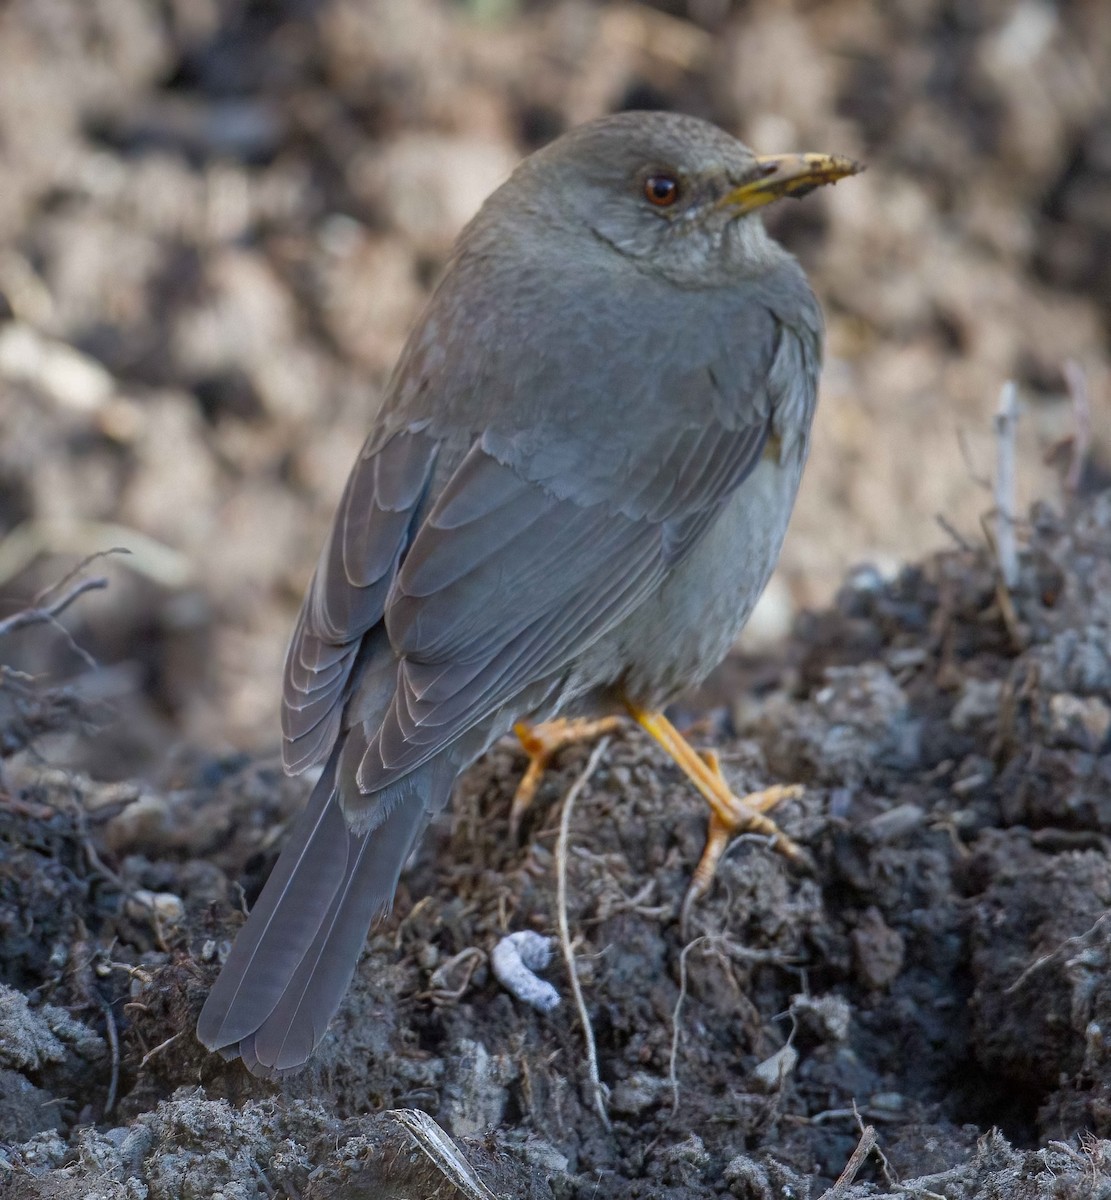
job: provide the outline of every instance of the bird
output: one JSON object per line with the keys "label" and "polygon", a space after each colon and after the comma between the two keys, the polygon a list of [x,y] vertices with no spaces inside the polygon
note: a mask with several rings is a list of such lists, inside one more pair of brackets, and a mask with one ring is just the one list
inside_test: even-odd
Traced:
{"label": "bird", "polygon": [[727,840],[740,829],[761,829],[788,855],[799,850],[764,813],[796,790],[783,785],[749,797],[734,796],[715,756],[694,750],[661,710],[725,658],[777,562],[809,448],[822,352],[822,313],[798,261],[766,232],[759,209],[860,171],[853,159],[828,153],[760,155],[709,121],[670,112],[627,112],[580,124],[523,160],[462,231],[425,309],[409,335],[343,492],[292,635],[282,679],[283,766],[292,774],[323,769],[199,1016],[198,1040],[261,1077],[275,1077],[305,1067],[341,1004],[371,926],[391,905],[403,866],[430,820],[447,805],[457,775],[515,728],[532,761],[513,811],[517,820],[547,759],[560,746],[631,716],[660,743],[711,805],[709,835],[691,889],[705,888]]}

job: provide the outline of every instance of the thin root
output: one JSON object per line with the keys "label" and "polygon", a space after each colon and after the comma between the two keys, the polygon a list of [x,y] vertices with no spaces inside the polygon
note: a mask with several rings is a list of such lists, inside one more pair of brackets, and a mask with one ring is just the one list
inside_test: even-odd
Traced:
{"label": "thin root", "polygon": [[611,1126],[605,1104],[605,1094],[599,1073],[595,1038],[579,980],[569,929],[567,910],[567,864],[570,823],[574,804],[596,769],[609,745],[609,737],[603,737],[595,747],[584,769],[571,786],[564,801],[556,853],[557,883],[557,918],[560,945],[567,967],[575,1003],[583,1028],[586,1045],[589,1080],[595,1107],[607,1131]]}

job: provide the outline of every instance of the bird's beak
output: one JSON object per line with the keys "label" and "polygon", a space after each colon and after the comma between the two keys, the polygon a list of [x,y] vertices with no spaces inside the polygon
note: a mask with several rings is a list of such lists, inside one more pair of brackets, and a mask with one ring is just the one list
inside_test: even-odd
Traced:
{"label": "bird's beak", "polygon": [[754,177],[732,189],[717,203],[739,217],[784,196],[801,197],[816,188],[862,171],[864,165],[844,156],[815,153],[795,153],[789,154],[757,156]]}

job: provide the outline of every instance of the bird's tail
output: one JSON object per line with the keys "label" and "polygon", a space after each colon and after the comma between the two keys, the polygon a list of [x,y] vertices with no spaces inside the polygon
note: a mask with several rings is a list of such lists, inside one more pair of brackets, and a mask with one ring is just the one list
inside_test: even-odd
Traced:
{"label": "bird's tail", "polygon": [[343,813],[337,781],[342,747],[338,746],[294,827],[272,873],[238,937],[200,1015],[196,1034],[203,1044],[229,1058],[239,1055],[254,1075],[271,1076],[302,1068],[322,1038],[350,983],[371,924],[391,903],[402,867],[428,819],[447,799],[450,771],[420,771],[397,786],[397,798],[382,794],[378,811],[385,814],[367,833],[353,833]]}

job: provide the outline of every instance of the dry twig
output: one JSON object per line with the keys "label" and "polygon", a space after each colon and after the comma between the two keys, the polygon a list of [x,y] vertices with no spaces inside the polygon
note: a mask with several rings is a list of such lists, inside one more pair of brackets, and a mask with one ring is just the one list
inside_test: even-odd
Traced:
{"label": "dry twig", "polygon": [[[680,955],[680,990],[672,1015],[672,1038],[670,1051],[668,1080],[672,1090],[673,1102],[673,1114],[678,1111],[679,1099],[679,1088],[677,1074],[681,1010],[688,991],[687,957],[691,950],[705,943],[709,944],[718,952],[720,960],[730,966],[732,959],[750,963],[772,963],[786,968],[791,961],[775,951],[752,950],[719,933],[707,933],[694,938],[685,945]],[[734,978],[733,983],[739,995],[744,995]]]}
{"label": "dry twig", "polygon": [[[479,948],[471,946],[465,949],[441,963],[430,975],[430,990],[420,994],[418,998],[429,998],[434,1005],[442,1006],[458,1002],[469,987],[475,971],[488,960],[486,953]],[[463,968],[458,982],[453,987],[450,980],[458,967]]]}
{"label": "dry twig", "polygon": [[1073,410],[1074,429],[1068,470],[1065,477],[1066,492],[1074,496],[1079,492],[1090,447],[1092,435],[1091,420],[1091,405],[1087,377],[1080,363],[1073,359],[1066,359],[1062,368]]}
{"label": "dry twig", "polygon": [[822,1194],[819,1200],[842,1200],[853,1183],[865,1160],[875,1147],[877,1139],[874,1126],[868,1125],[863,1127],[859,1141],[845,1167],[832,1187]]}
{"label": "dry twig", "polygon": [[1111,919],[1111,913],[1104,913],[1084,932],[1065,939],[1050,951],[1039,956],[1031,962],[1003,992],[1005,996],[1014,994],[1029,977],[1046,966],[1067,950],[1074,947],[1082,946]]}
{"label": "dry twig", "polygon": [[991,481],[976,468],[966,430],[962,428],[958,428],[956,436],[959,450],[970,479],[978,487],[986,491],[992,491]]}
{"label": "dry twig", "polygon": [[396,1109],[388,1112],[404,1129],[418,1148],[432,1163],[457,1194],[468,1200],[496,1200],[494,1194],[490,1191],[455,1143],[432,1118],[422,1111],[410,1109]]}
{"label": "dry twig", "polygon": [[563,805],[556,854],[557,882],[557,917],[560,946],[566,963],[577,1010],[582,1022],[587,1053],[589,1078],[595,1106],[606,1128],[611,1128],[606,1108],[603,1087],[600,1079],[594,1035],[578,976],[569,930],[567,911],[567,865],[570,822],[574,804],[592,776],[609,744],[609,737],[604,737],[597,743],[584,769],[569,789]]}
{"label": "dry twig", "polygon": [[962,551],[969,553],[974,552],[971,544],[942,513],[937,513],[934,518],[940,528],[953,540]]}
{"label": "dry twig", "polygon": [[111,1072],[108,1091],[105,1104],[104,1117],[110,1116],[115,1106],[118,1094],[120,1067],[120,1050],[117,1026],[114,1014],[110,1003],[100,997],[100,1002],[105,1019],[107,1039],[109,1043],[111,1058]]}
{"label": "dry twig", "polygon": [[679,1108],[679,1088],[677,1074],[677,1068],[680,1027],[680,1017],[681,1009],[687,993],[688,984],[687,973],[687,956],[694,947],[710,939],[712,935],[703,935],[688,942],[680,953],[680,990],[672,1016],[672,1037],[669,1058],[669,1081],[672,1091],[673,1106],[672,1111],[673,1115],[677,1113]]}
{"label": "dry twig", "polygon": [[9,635],[24,627],[44,623],[53,623],[60,614],[82,595],[90,591],[106,589],[109,581],[103,577],[95,577],[80,581],[51,604],[23,609],[0,621],[0,638]]}
{"label": "dry twig", "polygon": [[141,1071],[149,1064],[150,1060],[181,1038],[186,1031],[180,1030],[163,1041],[145,1053],[139,1064],[139,1070]]}
{"label": "dry twig", "polygon": [[996,552],[1003,584],[1010,591],[1017,586],[1019,575],[1016,530],[1016,435],[1018,419],[1017,390],[1013,381],[1007,381],[1002,388],[994,423],[996,442],[996,473],[994,487],[996,518]]}

